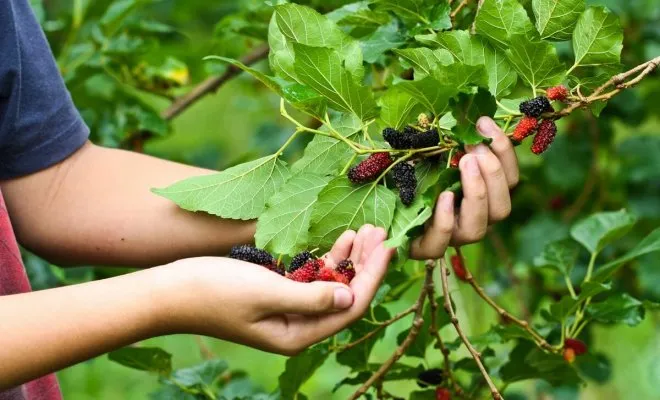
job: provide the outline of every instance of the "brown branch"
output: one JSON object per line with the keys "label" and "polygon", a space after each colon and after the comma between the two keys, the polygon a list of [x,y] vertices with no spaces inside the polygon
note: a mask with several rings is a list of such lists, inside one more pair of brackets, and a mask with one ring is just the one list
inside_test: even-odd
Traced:
{"label": "brown branch", "polygon": [[[660,65],[660,56],[635,67],[625,72],[616,75],[612,77],[605,83],[599,87],[590,95],[570,104],[565,108],[557,112],[546,113],[541,116],[545,119],[558,119],[569,115],[578,108],[583,108],[598,101],[605,101],[609,100],[625,89],[631,88],[640,82]],[[613,86],[615,89],[603,94],[604,91]],[[634,78],[626,82],[626,80],[637,74]]]}
{"label": "brown branch", "polygon": [[410,331],[402,343],[398,347],[389,359],[383,363],[379,369],[359,388],[348,399],[353,400],[357,399],[365,393],[372,386],[378,381],[382,379],[387,372],[404,354],[407,349],[414,341],[418,335],[424,322],[423,315],[423,306],[427,296],[427,288],[432,278],[432,269],[426,271],[425,281],[420,291],[420,294],[415,303],[416,309],[412,325]]}
{"label": "brown branch", "polygon": [[460,11],[468,4],[470,0],[462,0],[461,3],[459,3],[455,10],[452,11],[450,15],[451,20],[453,21]]}
{"label": "brown branch", "polygon": [[451,317],[451,321],[457,333],[468,350],[471,354],[488,385],[494,400],[502,400],[502,397],[483,364],[481,360],[480,355],[472,345],[460,326],[459,322],[451,305],[451,296],[448,287],[448,280],[447,278],[449,274],[445,260],[443,258],[440,260],[441,264],[441,276],[444,299],[444,308]]}
{"label": "brown branch", "polygon": [[382,322],[378,324],[377,328],[358,339],[353,342],[347,344],[339,347],[335,350],[338,352],[343,352],[358,345],[363,342],[371,338],[377,334],[381,330],[388,326],[389,326],[407,316],[408,315],[417,311],[420,304],[416,303],[407,309],[401,312],[390,319]]}
{"label": "brown branch", "polygon": [[[439,349],[443,356],[445,373],[456,395],[461,397],[465,394],[462,388],[458,383],[452,371],[450,358],[449,357],[450,352],[440,335],[437,320],[437,315],[438,305],[435,296],[435,285],[432,277],[426,288],[428,298],[430,306],[431,320],[429,329],[432,336],[436,339],[435,348]],[[427,272],[432,274],[437,262],[436,260],[428,260],[426,264]]]}
{"label": "brown branch", "polygon": [[[161,117],[166,120],[171,120],[204,96],[215,91],[224,84],[242,72],[242,70],[232,65],[227,68],[224,74],[215,77],[211,77],[207,79],[194,88],[187,94],[177,99],[166,109],[161,113]],[[249,66],[267,57],[269,52],[269,47],[265,45],[255,49],[240,59],[242,63]]]}

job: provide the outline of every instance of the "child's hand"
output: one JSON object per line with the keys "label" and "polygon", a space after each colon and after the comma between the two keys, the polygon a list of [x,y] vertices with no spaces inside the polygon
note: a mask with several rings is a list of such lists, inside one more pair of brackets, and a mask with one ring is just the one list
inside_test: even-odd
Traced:
{"label": "child's hand", "polygon": [[439,197],[435,214],[427,226],[425,234],[414,241],[411,247],[411,257],[418,259],[434,259],[442,256],[450,242],[454,245],[461,245],[481,240],[485,234],[489,224],[500,221],[507,217],[511,210],[511,202],[509,190],[518,183],[519,175],[516,155],[511,142],[497,125],[489,118],[484,117],[478,121],[477,128],[482,135],[493,140],[490,148],[483,144],[467,148],[467,154],[460,160],[461,180],[464,197],[460,205],[460,215],[455,219],[453,214],[454,198],[453,193],[444,193]]}
{"label": "child's hand", "polygon": [[357,273],[349,287],[342,284],[326,282],[300,283],[287,279],[260,266],[225,258],[197,258],[178,261],[161,269],[163,295],[155,300],[158,330],[162,334],[182,332],[202,334],[228,340],[264,350],[289,355],[295,354],[341,330],[361,317],[367,309],[381,282],[393,253],[393,249],[386,249],[383,244],[387,234],[383,229],[365,225],[357,232],[347,231],[337,241],[332,249],[325,257],[326,265],[333,265],[347,258],[353,261]]}

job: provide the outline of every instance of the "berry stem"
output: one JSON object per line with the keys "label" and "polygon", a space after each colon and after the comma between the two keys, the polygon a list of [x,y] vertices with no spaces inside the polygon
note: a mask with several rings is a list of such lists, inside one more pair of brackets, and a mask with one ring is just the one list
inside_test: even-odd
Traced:
{"label": "berry stem", "polygon": [[350,159],[347,163],[343,168],[340,174],[340,176],[346,175],[347,171],[349,170],[351,166],[355,161],[359,154],[356,152],[357,153],[353,153],[352,157]]}
{"label": "berry stem", "polygon": [[571,296],[573,299],[577,299],[577,296],[572,283],[569,276],[565,275],[564,274],[564,279],[567,287]]}

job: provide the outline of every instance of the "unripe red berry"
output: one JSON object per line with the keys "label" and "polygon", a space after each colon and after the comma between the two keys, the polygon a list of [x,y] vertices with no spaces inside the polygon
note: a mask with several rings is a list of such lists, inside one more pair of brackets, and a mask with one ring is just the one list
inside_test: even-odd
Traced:
{"label": "unripe red berry", "polygon": [[436,388],[436,400],[451,400],[451,393],[448,389],[444,388]]}
{"label": "unripe red berry", "polygon": [[459,255],[453,255],[451,258],[451,262],[454,273],[460,280],[466,282],[467,280],[467,271],[465,267],[463,258]]}
{"label": "unripe red berry", "polygon": [[314,259],[310,260],[301,267],[292,273],[286,276],[292,280],[305,283],[312,282],[318,279],[318,272],[326,265],[322,259]]}
{"label": "unripe red berry", "polygon": [[322,281],[334,282],[335,280],[335,270],[329,267],[324,267],[320,269],[318,273],[317,280]]}
{"label": "unripe red berry", "polygon": [[537,134],[535,135],[531,150],[533,153],[538,155],[546,151],[550,146],[554,140],[557,132],[557,127],[554,121],[550,120],[543,120],[539,126]]}
{"label": "unripe red berry", "polygon": [[531,135],[535,132],[538,125],[537,119],[533,117],[523,117],[518,124],[515,129],[512,137],[515,141],[520,142],[524,140],[527,137]]}
{"label": "unripe red berry", "polygon": [[459,150],[454,153],[450,161],[450,167],[454,168],[458,168],[459,166],[460,161],[462,158],[466,153],[462,151]]}
{"label": "unripe red berry", "polygon": [[576,357],[575,352],[573,349],[569,348],[565,348],[563,351],[563,357],[567,363],[572,364],[575,360]]}
{"label": "unripe red berry", "polygon": [[356,166],[350,169],[348,175],[349,180],[354,183],[364,183],[375,180],[387,168],[391,165],[393,161],[388,152],[381,152],[379,153],[374,153]]}
{"label": "unripe red berry", "polygon": [[547,96],[549,100],[558,101],[563,101],[567,98],[569,93],[566,87],[562,85],[554,87],[553,87],[547,90]]}
{"label": "unripe red berry", "polygon": [[575,353],[575,355],[582,355],[586,353],[587,351],[587,345],[582,341],[578,339],[568,338],[565,341],[564,347],[565,349],[569,348],[573,350]]}

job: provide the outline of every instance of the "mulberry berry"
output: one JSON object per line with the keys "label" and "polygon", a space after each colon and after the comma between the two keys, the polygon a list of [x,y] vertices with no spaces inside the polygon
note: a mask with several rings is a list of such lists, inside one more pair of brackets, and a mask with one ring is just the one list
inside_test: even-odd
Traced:
{"label": "mulberry berry", "polygon": [[352,262],[350,259],[345,259],[339,263],[335,269],[335,271],[345,277],[348,281],[348,282],[352,281],[356,274],[356,271]]}
{"label": "mulberry berry", "polygon": [[466,154],[465,152],[458,150],[460,151],[456,151],[453,155],[450,162],[450,167],[454,168],[458,168],[459,166],[460,161],[462,158]]}
{"label": "mulberry berry", "polygon": [[406,132],[400,132],[392,128],[386,128],[382,134],[385,141],[394,149],[402,150],[411,148],[411,142],[410,135]]}
{"label": "mulberry berry", "polygon": [[568,96],[569,93],[566,87],[562,85],[554,87],[553,87],[547,90],[547,96],[549,100],[558,101],[565,101]]}
{"label": "mulberry berry", "polygon": [[572,364],[575,360],[576,356],[575,351],[571,348],[565,348],[563,351],[563,357],[567,363]]}
{"label": "mulberry berry", "polygon": [[550,120],[543,120],[539,126],[537,134],[535,135],[531,150],[533,153],[538,155],[546,151],[550,146],[554,140],[557,132],[557,127],[554,121]]}
{"label": "mulberry berry", "polygon": [[400,163],[395,165],[392,171],[392,176],[396,186],[399,190],[399,195],[401,200],[404,205],[409,206],[414,200],[416,194],[417,180],[414,167],[407,163]]}
{"label": "mulberry berry", "polygon": [[318,273],[317,280],[321,281],[325,281],[334,282],[335,280],[335,272],[336,271],[331,268],[328,267],[324,267],[320,269]]}
{"label": "mulberry berry", "polygon": [[466,282],[468,281],[467,276],[467,271],[465,267],[463,258],[459,255],[453,255],[451,258],[451,264],[455,275],[462,281]]}
{"label": "mulberry berry", "polygon": [[356,166],[350,169],[348,176],[349,180],[354,183],[364,183],[375,180],[384,170],[392,164],[393,161],[388,152],[382,152],[373,154]]}
{"label": "mulberry berry", "polygon": [[437,146],[440,140],[439,134],[436,129],[431,129],[422,133],[412,134],[410,137],[411,144],[411,148],[415,149],[419,149],[432,147]]}
{"label": "mulberry berry", "polygon": [[280,275],[285,276],[286,268],[286,266],[282,263],[281,262],[276,260],[272,263],[264,266],[266,267],[266,268]]}
{"label": "mulberry berry", "polygon": [[516,127],[513,134],[512,139],[518,142],[523,141],[527,137],[531,135],[535,132],[538,125],[537,119],[532,117],[523,117],[520,121]]}
{"label": "mulberry berry", "polygon": [[307,251],[304,251],[294,256],[290,264],[289,268],[289,272],[291,273],[295,271],[301,267],[308,261],[316,258],[314,256],[311,252]]}
{"label": "mulberry berry", "polygon": [[238,245],[233,247],[230,252],[229,257],[235,259],[259,265],[266,266],[274,264],[273,256],[264,250],[255,247],[250,245]]}
{"label": "mulberry berry", "polygon": [[521,103],[519,107],[520,112],[527,116],[536,118],[540,117],[543,113],[548,111],[552,108],[550,103],[548,99],[544,96],[540,96],[535,98]]}
{"label": "mulberry berry", "polygon": [[582,355],[586,353],[587,351],[587,345],[579,339],[567,338],[564,345],[564,349],[572,349],[575,353],[575,355]]}
{"label": "mulberry berry", "polygon": [[319,272],[325,265],[324,261],[321,259],[314,259],[307,262],[301,267],[292,273],[287,276],[288,278],[298,282],[308,283],[317,280]]}
{"label": "mulberry berry", "polygon": [[417,382],[420,387],[436,386],[441,384],[444,379],[444,370],[435,368],[434,369],[430,369],[422,372],[418,375]]}
{"label": "mulberry berry", "polygon": [[436,391],[436,400],[451,400],[451,393],[448,389],[444,388],[437,388]]}

